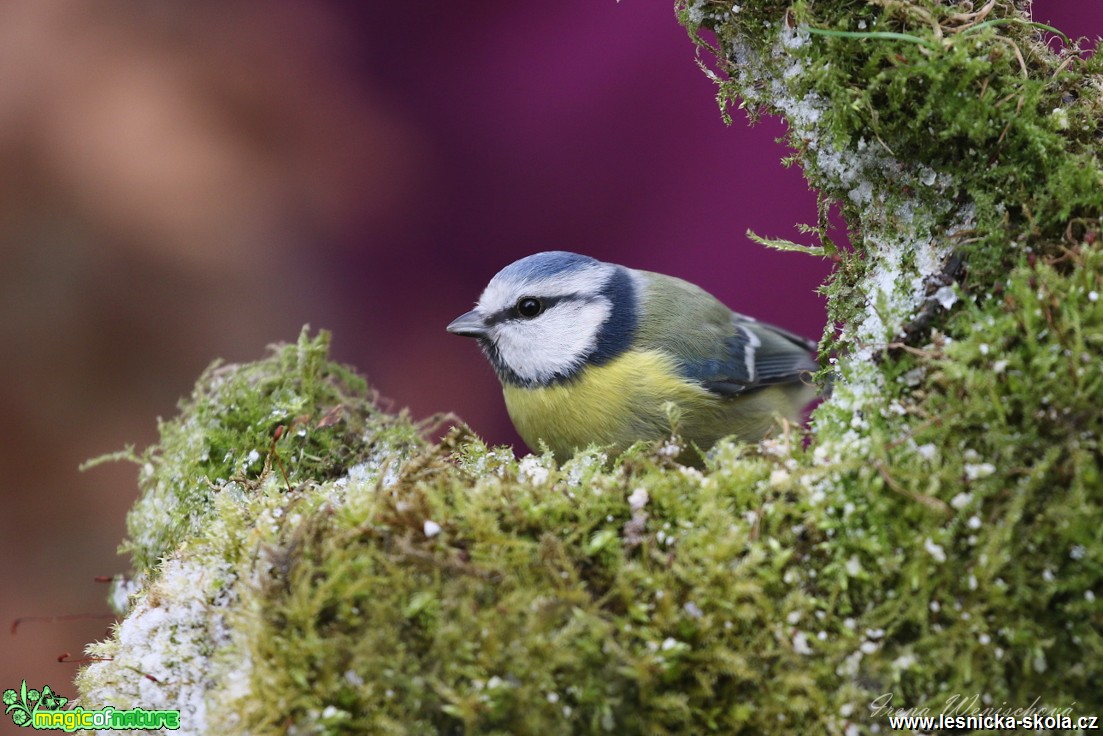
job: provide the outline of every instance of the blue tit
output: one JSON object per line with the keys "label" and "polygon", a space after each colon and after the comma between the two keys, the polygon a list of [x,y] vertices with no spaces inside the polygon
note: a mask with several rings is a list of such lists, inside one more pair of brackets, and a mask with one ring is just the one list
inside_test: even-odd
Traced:
{"label": "blue tit", "polygon": [[706,291],[680,278],[624,267],[565,251],[535,253],[504,268],[491,279],[475,307],[446,326],[449,333],[476,338],[501,380],[507,410],[520,436],[531,449],[545,444],[561,460],[594,443],[617,454],[636,441],[667,438],[675,427],[683,439],[705,451],[726,435],[751,443],[765,437],[783,418],[796,422],[804,406],[818,394],[808,378],[819,367],[812,356],[816,343],[734,312]]}

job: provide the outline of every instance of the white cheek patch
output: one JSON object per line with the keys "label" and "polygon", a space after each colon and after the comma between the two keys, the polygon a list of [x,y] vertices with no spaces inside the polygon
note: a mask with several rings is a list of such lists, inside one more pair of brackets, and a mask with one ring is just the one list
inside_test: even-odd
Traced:
{"label": "white cheek patch", "polygon": [[607,299],[600,298],[583,301],[569,300],[560,302],[533,320],[511,320],[495,326],[492,338],[502,359],[523,381],[544,384],[559,376],[569,375],[581,366],[588,355],[595,350],[600,329],[609,316],[612,308]]}

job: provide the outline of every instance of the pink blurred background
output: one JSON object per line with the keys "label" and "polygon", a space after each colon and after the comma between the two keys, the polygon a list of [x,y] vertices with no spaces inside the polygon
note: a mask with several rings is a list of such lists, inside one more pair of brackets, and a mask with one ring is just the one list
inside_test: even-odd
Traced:
{"label": "pink blurred background", "polygon": [[[78,474],[80,461],[134,443],[141,449],[156,440],[156,417],[168,417],[211,359],[256,360],[270,342],[293,340],[304,323],[333,330],[335,357],[358,367],[383,395],[418,418],[453,410],[491,442],[520,445],[508,423],[496,379],[474,343],[444,333],[448,320],[469,309],[491,274],[516,258],[544,249],[566,249],[694,280],[735,308],[817,339],[825,321],[823,300],[814,293],[830,266],[806,256],[769,252],[745,238],[744,231],[811,242],[793,226],[816,221],[815,199],[798,170],[781,167],[780,122],[724,127],[714,99],[715,87],[696,66],[694,49],[667,2],[576,0],[553,3],[435,3],[411,8],[395,3],[107,3],[88,0],[37,0],[0,4],[0,412],[6,428],[0,450],[0,586],[0,688],[48,685],[70,697],[75,666],[55,659],[105,635],[109,619],[24,623],[13,636],[6,630],[16,617],[107,613],[106,588],[92,578],[124,571],[129,561],[115,554],[136,489],[134,466],[116,463]],[[1098,36],[1103,26],[1101,4],[1037,0],[1034,17],[1076,35]]]}

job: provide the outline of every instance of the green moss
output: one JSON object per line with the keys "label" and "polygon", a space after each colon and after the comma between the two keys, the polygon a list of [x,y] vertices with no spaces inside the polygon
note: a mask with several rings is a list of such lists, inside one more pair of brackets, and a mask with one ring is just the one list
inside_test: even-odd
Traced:
{"label": "green moss", "polygon": [[[971,273],[982,284],[991,282],[1015,263],[1024,247],[1051,254],[1066,244],[1065,229],[1077,218],[1096,218],[1103,209],[1103,175],[1099,143],[1103,90],[1097,82],[1103,61],[1072,46],[1056,54],[1038,40],[1039,29],[1009,3],[973,8],[971,3],[913,2],[796,2],[788,6],[765,0],[732,4],[702,0],[680,3],[679,17],[700,43],[704,31],[717,40],[710,47],[727,77],[718,94],[723,105],[740,99],[760,110],[785,116],[790,121],[790,141],[810,182],[827,202],[837,202],[852,231],[856,259],[869,256],[886,234],[912,229],[900,216],[923,215],[932,235],[967,256]],[[852,302],[839,280],[830,306],[832,319],[849,324],[865,309],[863,288]],[[878,207],[856,191],[876,192]],[[818,31],[851,33],[848,37],[820,35]]]}
{"label": "green moss", "polygon": [[[741,463],[738,474],[706,480],[693,471],[671,472],[640,456],[627,458],[607,474],[587,455],[558,471],[548,463],[497,461],[469,445],[459,466],[450,461],[447,448],[420,458],[384,496],[348,513],[306,519],[279,541],[278,558],[292,550],[294,562],[265,589],[263,630],[254,637],[253,661],[269,662],[254,682],[255,691],[277,693],[286,706],[273,711],[270,699],[248,704],[251,732],[305,719],[330,704],[339,706],[342,732],[637,733],[730,732],[739,726],[762,730],[781,721],[797,729],[821,723],[825,696],[792,644],[786,614],[807,605],[802,594],[783,585],[779,576],[795,562],[774,534],[792,541],[798,509],[781,503],[747,517],[769,499],[752,492],[771,466],[763,461]],[[649,501],[634,513],[627,500],[635,488],[648,488]],[[431,539],[424,534],[425,518],[444,529]]]}
{"label": "green moss", "polygon": [[[903,395],[884,415],[868,415],[869,461],[832,484],[854,508],[831,540],[837,556],[855,551],[863,568],[879,571],[847,589],[848,610],[863,611],[863,624],[884,630],[883,649],[876,658],[864,657],[858,672],[901,703],[941,712],[949,694],[983,693],[996,702],[1024,708],[1037,698],[1049,706],[1092,710],[1100,704],[1094,660],[1103,650],[1103,610],[1097,600],[1103,580],[1103,479],[1100,475],[1103,385],[1097,357],[1103,344],[1102,254],[1098,248],[1079,248],[1060,269],[1040,263],[1020,266],[1010,274],[1001,301],[968,303],[950,321],[957,339],[940,338],[899,365],[909,369],[888,378],[901,387],[925,374],[924,389]],[[902,657],[906,668],[892,665]]]}
{"label": "green moss", "polygon": [[136,460],[142,465],[139,480],[142,495],[128,516],[129,537],[121,550],[132,554],[136,572],[145,573],[209,520],[215,498],[234,480],[235,493],[250,493],[261,474],[286,472],[285,487],[329,479],[346,472],[348,467],[371,453],[373,438],[364,435],[367,422],[387,422],[383,414],[374,410],[373,399],[364,380],[345,367],[327,362],[329,336],[324,331],[311,339],[305,329],[297,345],[275,349],[271,359],[242,366],[212,365],[201,377],[191,398],[181,404],[179,418],[159,423],[161,442]]}

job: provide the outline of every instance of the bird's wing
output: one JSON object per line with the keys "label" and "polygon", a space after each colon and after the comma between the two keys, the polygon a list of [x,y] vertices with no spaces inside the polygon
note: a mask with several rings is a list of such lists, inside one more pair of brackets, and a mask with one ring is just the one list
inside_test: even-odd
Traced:
{"label": "bird's wing", "polygon": [[673,277],[640,271],[648,290],[643,301],[637,347],[660,349],[675,359],[682,375],[721,395],[734,396],[772,385],[797,382],[819,367],[812,356],[816,348],[815,343],[782,329],[733,312],[717,299],[695,285]]}
{"label": "bird's wing", "polygon": [[737,395],[765,386],[803,381],[819,367],[811,355],[816,349],[815,343],[785,330],[732,312],[730,323],[731,331],[725,342],[721,360],[711,365],[707,375],[697,376],[709,391],[725,395]]}

